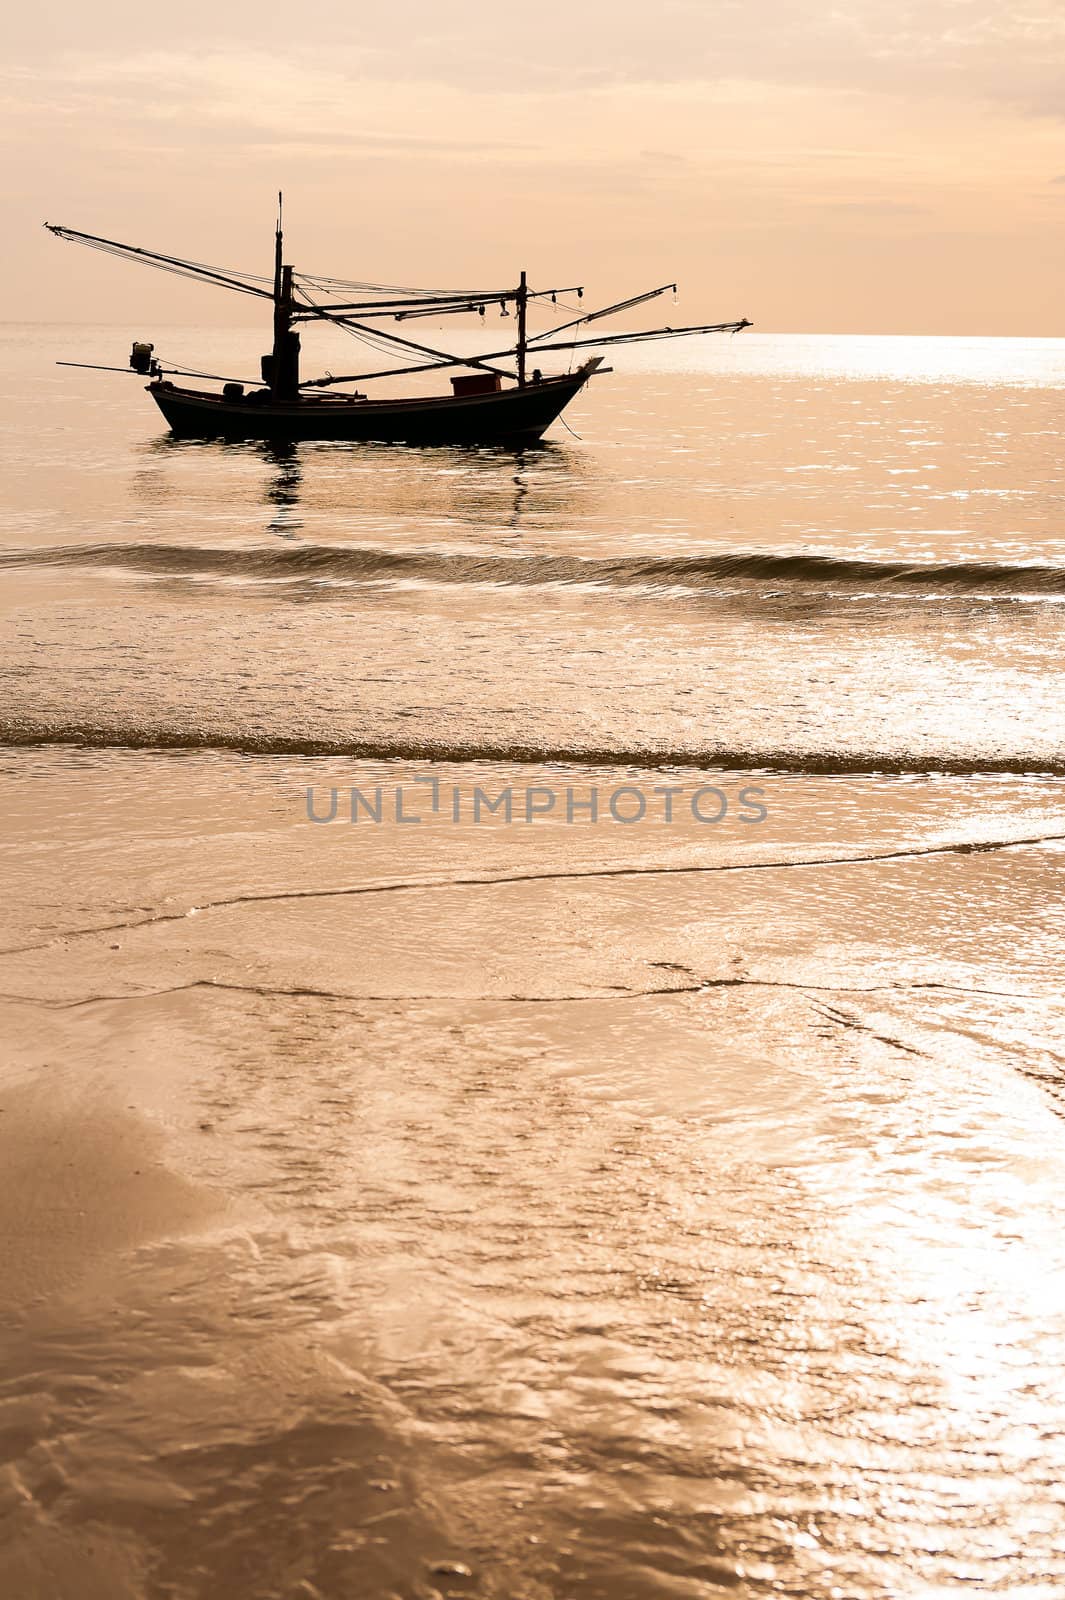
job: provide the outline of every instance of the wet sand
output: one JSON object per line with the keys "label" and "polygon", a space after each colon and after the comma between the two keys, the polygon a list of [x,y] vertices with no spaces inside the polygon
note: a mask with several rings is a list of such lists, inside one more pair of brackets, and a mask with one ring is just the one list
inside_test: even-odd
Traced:
{"label": "wet sand", "polygon": [[[117,1255],[158,1237],[174,1237],[200,1229],[216,1217],[220,1203],[210,1192],[183,1179],[164,1163],[164,1139],[156,1125],[122,1107],[120,1074],[89,1088],[44,1060],[31,1082],[3,1085],[0,1130],[0,1248],[3,1258],[2,1303],[21,1305],[91,1284],[95,1270],[106,1272]],[[29,1019],[16,1008],[5,1007],[3,1024],[8,1050],[22,1052],[15,1039]],[[42,1030],[39,1014],[32,1015],[32,1027],[39,1040]]]}
{"label": "wet sand", "polygon": [[[721,1595],[917,1593],[1008,1570],[1015,1593],[1059,1582],[1065,1406],[1059,1228],[1063,1181],[1056,911],[1065,820],[1057,780],[764,779],[770,814],[764,829],[600,826],[308,823],[305,790],[410,778],[398,766],[54,751],[15,757],[7,855],[14,882],[0,972],[9,1055],[0,1107],[5,1313],[0,1578],[22,1600],[488,1596],[545,1600]],[[447,784],[653,785],[661,774],[493,767],[440,769]],[[677,786],[717,780],[731,793],[740,775],[674,773]]]}

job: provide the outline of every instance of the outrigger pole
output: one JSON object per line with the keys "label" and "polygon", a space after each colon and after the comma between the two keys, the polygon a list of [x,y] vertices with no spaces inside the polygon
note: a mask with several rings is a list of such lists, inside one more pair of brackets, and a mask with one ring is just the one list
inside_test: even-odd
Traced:
{"label": "outrigger pole", "polygon": [[[534,354],[544,351],[556,351],[637,342],[649,342],[657,339],[714,333],[736,333],[753,325],[749,318],[736,321],[710,325],[694,325],[675,328],[670,327],[642,332],[616,334],[595,338],[568,340],[556,343],[536,342],[549,336],[551,329],[529,341],[527,348]],[[348,375],[337,376],[330,374],[322,378],[302,381],[302,388],[326,387],[330,385],[369,381],[409,373],[420,373],[458,365],[483,364],[511,353],[513,348],[485,353],[478,364],[468,358],[450,358],[413,366]]]}
{"label": "outrigger pole", "polygon": [[[422,364],[340,376],[329,374],[320,379],[304,380],[300,388],[316,388],[460,366],[477,367],[509,377],[516,376],[490,364],[512,354],[516,356],[518,385],[525,388],[528,352],[553,351],[717,332],[737,332],[752,325],[747,318],[713,325],[697,325],[583,339],[571,339],[555,342],[557,334],[636,306],[677,288],[675,284],[667,284],[581,316],[558,327],[527,336],[527,308],[529,299],[566,291],[541,291],[535,294],[528,289],[526,275],[523,271],[517,290],[485,298],[495,304],[514,298],[518,309],[517,345],[476,356],[459,356],[404,339],[384,329],[367,327],[330,307],[319,306],[311,302],[298,305],[294,314],[299,318],[316,317],[333,322],[356,333],[365,333],[420,354],[432,355],[435,359]],[[479,302],[463,300],[460,306],[451,306],[445,309],[479,309]]]}

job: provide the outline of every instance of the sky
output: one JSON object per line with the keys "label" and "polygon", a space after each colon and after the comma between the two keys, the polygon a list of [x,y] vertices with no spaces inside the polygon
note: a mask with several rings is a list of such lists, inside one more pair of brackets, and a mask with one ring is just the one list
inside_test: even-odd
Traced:
{"label": "sky", "polygon": [[676,277],[684,321],[750,317],[764,331],[1065,336],[1065,7],[1060,0],[839,0],[834,6],[795,0],[542,0],[531,6],[504,0],[316,0],[185,0],[180,9],[116,0],[40,0],[8,20],[2,82],[8,302],[20,318],[82,322],[153,318],[216,324],[254,316],[255,304],[66,245],[40,229],[45,220],[226,266],[269,271],[277,189],[284,188],[288,255],[301,269],[373,281],[462,287],[513,282],[523,266],[534,284],[583,282],[606,301]]}

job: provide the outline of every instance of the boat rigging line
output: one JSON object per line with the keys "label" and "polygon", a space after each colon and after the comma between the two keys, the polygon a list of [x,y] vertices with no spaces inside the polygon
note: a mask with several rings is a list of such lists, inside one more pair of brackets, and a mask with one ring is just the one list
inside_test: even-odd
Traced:
{"label": "boat rigging line", "polygon": [[[480,368],[503,377],[514,378],[514,372],[488,364],[497,357],[480,357],[460,356],[409,340],[383,329],[369,329],[351,318],[334,313],[312,303],[307,303],[306,314],[364,334],[368,333],[392,345],[435,358],[429,367],[444,366],[470,366]],[[335,378],[328,381],[335,383],[356,380]],[[510,347],[499,352],[499,356],[510,355]],[[313,386],[305,383],[299,387]],[[324,387],[324,380],[320,380],[320,385]]]}
{"label": "boat rigging line", "polygon": [[[583,302],[584,285],[532,290],[523,271],[516,286],[496,290],[416,289],[300,273],[283,261],[282,198],[279,193],[273,277],[220,268],[48,223],[43,225],[57,237],[170,273],[269,301],[273,304],[274,349],[262,362],[262,380],[273,404],[292,404],[301,391],[455,368],[472,368],[490,376],[498,390],[500,379],[516,380],[519,391],[530,387],[526,375],[528,360],[549,352],[569,352],[571,367],[574,351],[702,334],[738,332],[750,326],[750,319],[584,337],[574,335],[594,322],[647,303],[677,287],[673,282],[588,312],[562,299],[561,312],[578,312],[568,320],[530,335],[527,329],[528,306],[533,300],[551,307],[557,317],[560,297],[574,295]],[[383,325],[420,317],[480,314],[497,305],[505,318],[515,306],[516,340],[501,349],[465,355],[407,338]],[[374,371],[299,380],[299,335],[294,325],[312,321],[331,324],[375,350],[407,363]],[[164,373],[219,381],[225,385],[258,387],[259,380],[228,378],[153,360],[151,345],[135,342],[129,368],[157,379]],[[113,371],[126,369],[74,362],[60,364]],[[533,370],[531,388],[541,383],[541,373]],[[477,379],[453,379],[456,389]],[[586,362],[586,376],[602,363]],[[224,393],[223,401],[239,398]]]}
{"label": "boat rigging line", "polygon": [[80,232],[63,226],[45,223],[44,227],[56,236],[121,258],[132,259],[149,266],[177,275],[198,279],[262,298],[273,299],[272,290],[263,286],[271,281],[260,275],[215,268],[209,266]]}

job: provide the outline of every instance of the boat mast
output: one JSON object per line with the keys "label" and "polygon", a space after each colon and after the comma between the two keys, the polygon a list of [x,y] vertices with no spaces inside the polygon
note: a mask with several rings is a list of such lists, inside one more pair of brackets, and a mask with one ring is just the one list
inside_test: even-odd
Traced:
{"label": "boat mast", "polygon": [[292,330],[293,310],[293,266],[283,264],[282,193],[278,193],[278,216],[275,238],[274,291],[274,338],[272,355],[269,359],[268,379],[272,400],[280,402],[297,401],[299,390],[299,359],[300,337]]}
{"label": "boat mast", "polygon": [[516,297],[517,309],[517,337],[516,358],[518,386],[522,388],[526,386],[527,319],[528,292],[526,271],[522,269]]}

